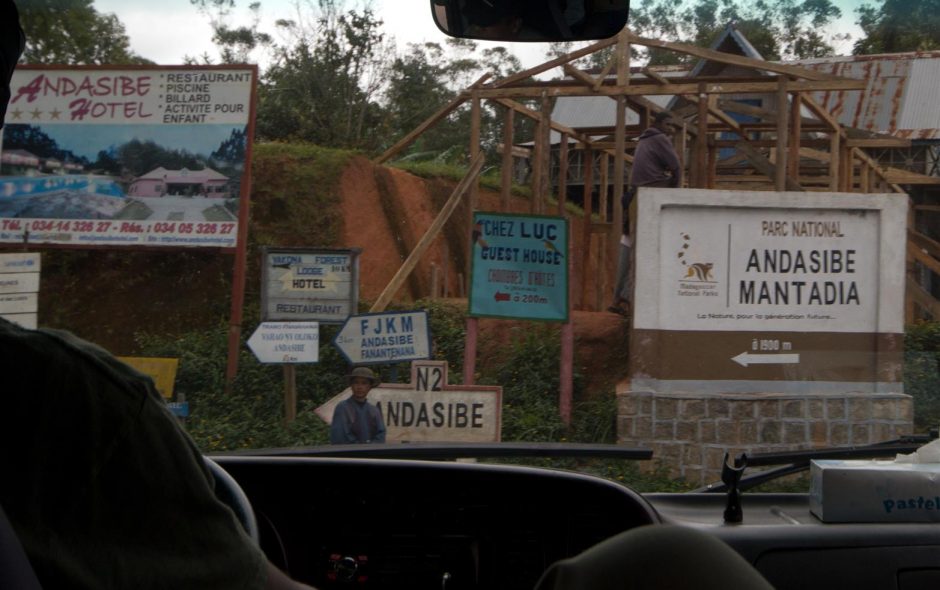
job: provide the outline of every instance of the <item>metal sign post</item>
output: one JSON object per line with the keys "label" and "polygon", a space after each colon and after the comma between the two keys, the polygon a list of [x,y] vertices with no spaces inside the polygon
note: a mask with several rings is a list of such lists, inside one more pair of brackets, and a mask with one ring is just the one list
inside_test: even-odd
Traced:
{"label": "metal sign post", "polygon": [[297,392],[296,387],[296,365],[315,363],[319,362],[319,324],[315,322],[263,322],[256,330],[246,343],[260,362],[282,364],[284,372],[285,382],[284,402],[285,406],[285,421],[290,424],[296,417]]}

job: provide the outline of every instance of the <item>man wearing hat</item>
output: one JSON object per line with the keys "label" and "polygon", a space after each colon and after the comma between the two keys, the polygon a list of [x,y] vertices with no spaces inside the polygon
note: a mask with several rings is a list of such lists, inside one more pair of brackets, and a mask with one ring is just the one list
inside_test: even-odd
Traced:
{"label": "man wearing hat", "polygon": [[369,391],[379,383],[378,379],[368,367],[355,367],[347,377],[352,391],[351,396],[338,404],[334,411],[331,427],[330,440],[332,444],[385,443],[386,428],[381,414],[376,406],[368,402],[367,398]]}

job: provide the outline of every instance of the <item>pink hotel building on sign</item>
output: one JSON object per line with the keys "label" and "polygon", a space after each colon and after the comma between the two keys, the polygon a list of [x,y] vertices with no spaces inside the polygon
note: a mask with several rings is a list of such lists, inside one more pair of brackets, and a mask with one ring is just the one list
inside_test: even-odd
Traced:
{"label": "pink hotel building on sign", "polygon": [[201,170],[190,170],[186,168],[179,170],[167,170],[161,166],[133,180],[128,190],[128,196],[145,197],[182,196],[195,196],[225,198],[229,197],[229,178],[222,174],[210,168],[205,168]]}

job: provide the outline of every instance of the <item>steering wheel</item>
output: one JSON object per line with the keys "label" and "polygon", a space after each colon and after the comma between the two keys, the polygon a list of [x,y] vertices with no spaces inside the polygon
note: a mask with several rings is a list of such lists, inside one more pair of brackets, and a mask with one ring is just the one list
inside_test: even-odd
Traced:
{"label": "steering wheel", "polygon": [[215,479],[215,493],[219,500],[232,509],[235,515],[247,534],[255,544],[259,544],[259,537],[257,521],[249,499],[234,478],[212,459],[204,457],[205,463]]}

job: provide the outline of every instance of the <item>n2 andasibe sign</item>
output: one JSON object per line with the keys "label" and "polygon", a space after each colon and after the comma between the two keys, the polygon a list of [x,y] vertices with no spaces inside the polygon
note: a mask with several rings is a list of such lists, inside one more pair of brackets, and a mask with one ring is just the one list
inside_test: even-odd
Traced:
{"label": "n2 andasibe sign", "polygon": [[568,314],[568,228],[565,218],[476,212],[474,216],[474,229],[472,237],[472,271],[470,301],[470,315],[567,322]]}
{"label": "n2 andasibe sign", "polygon": [[192,67],[136,68],[18,68],[13,77],[0,150],[0,242],[88,245],[203,247],[235,248],[242,199],[247,199],[248,186],[242,181],[249,152],[252,92],[257,76],[255,67]]}

